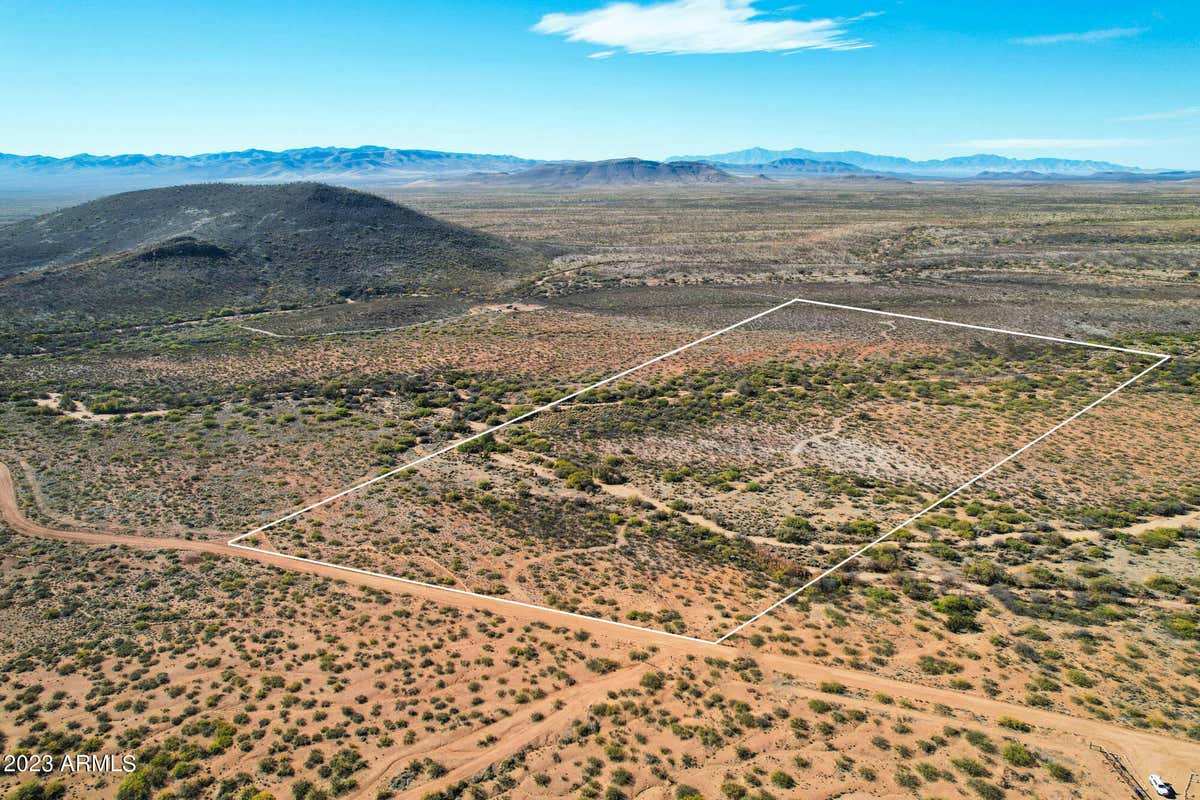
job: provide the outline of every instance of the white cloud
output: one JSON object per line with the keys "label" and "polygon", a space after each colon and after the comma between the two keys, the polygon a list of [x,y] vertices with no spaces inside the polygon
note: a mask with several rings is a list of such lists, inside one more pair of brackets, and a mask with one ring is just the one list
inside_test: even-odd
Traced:
{"label": "white cloud", "polygon": [[1033,150],[1066,149],[1099,149],[1117,147],[1133,147],[1154,144],[1153,140],[1120,138],[1073,139],[1065,138],[1006,138],[1004,139],[980,139],[954,143],[958,147],[989,150]]}
{"label": "white cloud", "polygon": [[1189,107],[1160,112],[1118,117],[1117,121],[1127,122],[1128,121],[1156,121],[1182,119],[1200,116],[1200,106]]}
{"label": "white cloud", "polygon": [[1010,43],[1031,46],[1050,45],[1068,43],[1089,43],[1136,36],[1146,32],[1148,28],[1139,28],[1128,27],[1124,28],[1112,28],[1087,31],[1040,35],[1010,39]]}
{"label": "white cloud", "polygon": [[643,54],[717,54],[763,52],[791,52],[810,49],[849,50],[870,47],[866,42],[847,36],[846,25],[873,14],[863,15],[854,19],[764,20],[754,6],[755,0],[671,0],[647,5],[630,2],[615,2],[597,9],[578,13],[553,13],[544,15],[533,28],[535,32],[565,36],[568,41],[581,42]]}
{"label": "white cloud", "polygon": [[607,50],[603,51],[600,51],[589,54],[587,57],[591,59],[606,59],[616,54],[616,50]]}

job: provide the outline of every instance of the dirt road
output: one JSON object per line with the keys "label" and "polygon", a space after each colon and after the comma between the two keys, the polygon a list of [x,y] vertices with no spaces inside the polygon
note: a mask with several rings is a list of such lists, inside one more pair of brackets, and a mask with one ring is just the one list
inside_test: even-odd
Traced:
{"label": "dirt road", "polygon": [[[1097,771],[1105,769],[1088,743],[1097,743],[1129,757],[1140,774],[1154,771],[1183,776],[1200,767],[1200,743],[955,691],[906,682],[877,675],[823,665],[794,657],[757,652],[752,655],[763,666],[792,677],[795,691],[809,690],[822,681],[837,681],[868,698],[878,692],[904,697],[918,704],[919,714],[946,719],[934,706],[946,706],[973,720],[973,725],[1002,737],[1005,731],[994,723],[1001,716],[1015,717],[1037,727],[1039,739]],[[119,545],[141,550],[187,550],[258,562],[281,569],[315,575],[357,585],[417,596],[443,604],[482,609],[557,626],[564,624],[564,617],[554,610],[510,605],[497,598],[457,594],[441,588],[400,582],[396,579],[365,574],[330,565],[315,564],[272,553],[242,550],[216,540],[194,540],[137,536],[82,525],[55,529],[26,519],[18,506],[12,474],[0,463],[0,518],[19,534],[91,545]],[[745,653],[736,647],[670,637],[656,631],[619,627],[600,619],[571,618],[569,624],[603,638],[657,645],[656,662],[688,654],[732,659]],[[481,754],[474,748],[449,747],[444,754],[452,772],[445,780],[460,779],[505,756],[499,751]],[[486,735],[491,727],[504,732],[504,752],[510,753],[547,735],[544,725],[528,726],[520,733],[504,730],[504,722],[472,732],[472,738]],[[585,692],[575,699],[586,704],[589,692]]]}

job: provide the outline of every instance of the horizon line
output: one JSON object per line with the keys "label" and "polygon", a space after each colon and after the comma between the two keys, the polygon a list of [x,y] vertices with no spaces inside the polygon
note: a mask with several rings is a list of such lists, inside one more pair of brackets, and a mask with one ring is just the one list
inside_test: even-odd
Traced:
{"label": "horizon line", "polygon": [[59,156],[42,153],[13,153],[0,151],[0,157],[48,159],[61,162],[81,158],[111,159],[129,157],[194,159],[208,156],[231,155],[257,152],[275,154],[316,150],[344,151],[377,150],[518,159],[545,163],[598,162],[633,158],[661,162],[677,160],[713,160],[715,156],[758,150],[780,153],[798,150],[827,155],[855,153],[873,157],[901,159],[917,165],[961,159],[991,157],[1023,162],[1050,160],[1086,163],[1100,163],[1152,172],[1163,171],[1189,170],[1185,167],[1147,167],[1140,165],[1126,164],[1099,157],[1069,157],[1058,155],[1007,155],[997,152],[982,151],[929,158],[921,158],[849,148],[838,150],[820,150],[799,146],[774,148],[757,145],[711,154],[670,155],[651,158],[644,155],[631,154],[606,158],[546,158],[509,153],[466,150],[446,150],[430,147],[415,147],[369,144],[354,145],[309,145],[276,149],[255,146],[226,150],[211,150],[193,153],[143,152],[94,153],[86,151]]}

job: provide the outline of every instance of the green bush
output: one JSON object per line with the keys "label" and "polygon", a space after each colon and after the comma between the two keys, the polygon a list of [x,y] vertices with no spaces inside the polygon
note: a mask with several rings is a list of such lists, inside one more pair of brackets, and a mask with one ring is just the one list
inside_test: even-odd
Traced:
{"label": "green bush", "polygon": [[1048,762],[1045,764],[1046,768],[1055,779],[1067,783],[1074,782],[1074,776],[1072,771],[1065,767],[1053,762]]}
{"label": "green bush", "polygon": [[990,776],[989,770],[981,763],[973,759],[966,757],[952,759],[951,763],[958,769],[965,774],[972,777],[985,777]]}
{"label": "green bush", "polygon": [[1077,669],[1068,669],[1065,674],[1068,680],[1072,683],[1083,688],[1091,688],[1095,685],[1095,681],[1085,673]]}
{"label": "green bush", "polygon": [[1166,549],[1174,546],[1177,542],[1180,536],[1180,530],[1175,528],[1168,528],[1164,527],[1145,531],[1138,535],[1137,540],[1146,547],[1157,549]]}
{"label": "green bush", "polygon": [[1001,726],[1015,731],[1024,732],[1029,732],[1033,729],[1029,724],[1015,718],[1006,716],[1003,716],[997,719],[997,724]]}
{"label": "green bush", "polygon": [[42,783],[36,779],[30,779],[20,785],[7,796],[7,800],[61,800],[65,795],[67,790],[65,785],[57,781]]}
{"label": "green bush", "polygon": [[770,780],[774,786],[784,789],[792,789],[796,784],[795,780],[787,773],[781,770],[777,770],[771,773]]}
{"label": "green bush", "polygon": [[1018,742],[1013,741],[1005,745],[1002,751],[1002,754],[1005,760],[1015,767],[1028,767],[1033,766],[1036,762],[1034,755],[1027,750],[1025,746]]}
{"label": "green bush", "polygon": [[979,778],[972,778],[967,781],[967,785],[981,797],[985,800],[1002,800],[1005,796],[1005,792],[1000,788]]}
{"label": "green bush", "polygon": [[641,677],[640,681],[640,685],[644,688],[651,691],[658,691],[665,685],[665,679],[662,673],[656,672],[648,672]]}
{"label": "green bush", "polygon": [[1008,573],[999,565],[989,559],[978,559],[966,567],[966,576],[972,580],[985,585],[993,585],[997,583],[1006,582],[1009,578]]}

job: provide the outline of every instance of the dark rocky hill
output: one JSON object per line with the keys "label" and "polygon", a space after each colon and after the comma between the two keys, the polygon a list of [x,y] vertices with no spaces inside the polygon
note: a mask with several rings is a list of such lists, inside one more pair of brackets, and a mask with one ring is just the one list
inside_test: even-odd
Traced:
{"label": "dark rocky hill", "polygon": [[200,184],[118,194],[0,228],[0,318],[10,322],[107,323],[201,316],[219,308],[330,302],[338,298],[409,292],[488,294],[538,269],[546,260],[546,251],[447,223],[371,194],[314,183],[271,185]]}

